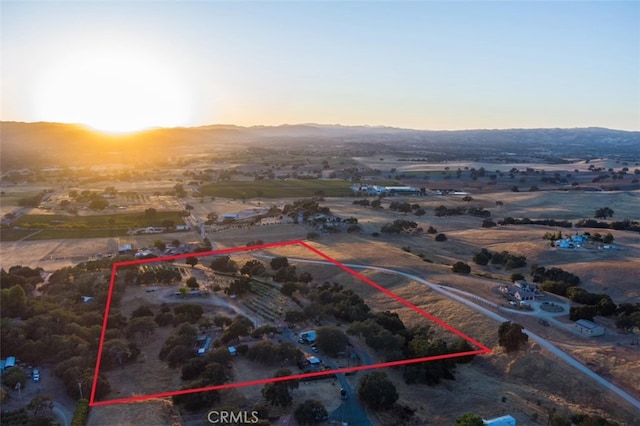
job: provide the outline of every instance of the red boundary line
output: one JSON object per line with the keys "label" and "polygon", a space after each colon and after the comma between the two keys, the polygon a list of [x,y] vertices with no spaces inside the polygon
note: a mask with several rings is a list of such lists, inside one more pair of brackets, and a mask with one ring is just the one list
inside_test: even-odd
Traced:
{"label": "red boundary line", "polygon": [[[152,399],[168,397],[206,391],[219,390],[271,383],[296,379],[301,379],[380,368],[391,367],[473,355],[492,353],[489,348],[399,296],[320,251],[301,240],[292,240],[292,241],[226,249],[156,258],[117,262],[113,264],[108,296],[107,298],[92,387],[89,405],[93,407],[135,402]],[[104,401],[95,401],[100,366],[115,282],[118,267],[160,262],[186,258],[192,256],[203,257],[293,245],[299,245],[307,249],[399,302],[479,348],[478,350],[382,363],[342,368],[319,372],[297,374],[283,377],[259,379],[252,381],[236,383],[231,383],[215,386],[166,392]]]}

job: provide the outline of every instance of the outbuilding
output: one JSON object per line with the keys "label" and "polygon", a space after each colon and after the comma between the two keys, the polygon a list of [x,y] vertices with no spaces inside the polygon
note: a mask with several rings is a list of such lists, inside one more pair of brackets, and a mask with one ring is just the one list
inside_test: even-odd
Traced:
{"label": "outbuilding", "polygon": [[584,319],[578,319],[574,325],[576,329],[580,334],[590,337],[594,337],[604,335],[605,331],[603,327],[591,321]]}
{"label": "outbuilding", "polygon": [[314,343],[316,339],[316,331],[314,330],[308,330],[310,331],[305,331],[300,333],[300,339],[306,342],[310,343]]}

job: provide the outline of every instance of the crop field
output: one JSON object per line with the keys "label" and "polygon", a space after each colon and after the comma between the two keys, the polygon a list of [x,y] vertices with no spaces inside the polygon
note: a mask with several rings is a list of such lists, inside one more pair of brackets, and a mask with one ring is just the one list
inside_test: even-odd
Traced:
{"label": "crop field", "polygon": [[62,239],[99,238],[105,238],[122,236],[127,235],[127,229],[118,229],[44,229],[36,232],[30,231],[31,235],[24,240],[31,241]]}
{"label": "crop field", "polygon": [[309,197],[320,195],[327,196],[348,196],[353,193],[350,187],[350,183],[342,180],[285,180],[283,181],[231,181],[217,182],[204,185],[200,190],[203,195],[236,199],[241,198],[251,198],[255,197],[270,198]]}
{"label": "crop field", "polygon": [[34,233],[34,230],[14,229],[2,229],[0,232],[0,241],[17,241],[26,237]]}
{"label": "crop field", "polygon": [[251,283],[251,292],[256,296],[247,298],[243,302],[244,306],[269,322],[277,322],[284,314],[288,310],[295,310],[300,309],[291,300],[275,288],[266,284],[252,280]]}
{"label": "crop field", "polygon": [[113,228],[115,233],[118,229],[116,228],[130,228],[150,226],[160,226],[163,221],[170,220],[177,224],[182,222],[181,212],[177,211],[158,211],[154,216],[145,216],[139,213],[103,214],[80,216],[63,215],[57,214],[52,215],[36,214],[31,214],[23,216],[16,220],[12,225],[16,226],[30,228],[50,228],[67,230],[68,229],[106,229]]}

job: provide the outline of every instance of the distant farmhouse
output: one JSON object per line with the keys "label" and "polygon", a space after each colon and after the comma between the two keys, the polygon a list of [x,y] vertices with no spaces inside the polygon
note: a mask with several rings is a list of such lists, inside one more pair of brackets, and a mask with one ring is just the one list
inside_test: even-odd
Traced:
{"label": "distant farmhouse", "polygon": [[555,246],[559,248],[579,248],[589,241],[589,234],[574,234],[576,235],[566,237],[555,241]]}
{"label": "distant farmhouse", "polygon": [[420,195],[424,193],[421,190],[417,188],[409,186],[383,186],[377,185],[355,184],[350,188],[357,194],[376,196],[383,196],[406,195]]}
{"label": "distant farmhouse", "polygon": [[521,302],[523,301],[534,300],[537,294],[538,294],[536,286],[528,283],[523,280],[514,282],[514,288],[513,295],[517,300]]}
{"label": "distant farmhouse", "polygon": [[527,282],[523,280],[520,280],[511,285],[502,286],[500,289],[504,297],[511,301],[519,303],[522,306],[528,306],[528,301],[532,301],[536,299],[536,297],[541,297],[542,295],[539,291],[536,285]]}
{"label": "distant farmhouse", "polygon": [[133,248],[131,244],[125,244],[118,247],[118,254],[122,255],[131,253],[133,250]]}
{"label": "distant farmhouse", "polygon": [[604,335],[605,329],[601,326],[591,321],[584,319],[580,319],[576,321],[574,326],[577,331],[582,335],[590,337],[594,337]]}

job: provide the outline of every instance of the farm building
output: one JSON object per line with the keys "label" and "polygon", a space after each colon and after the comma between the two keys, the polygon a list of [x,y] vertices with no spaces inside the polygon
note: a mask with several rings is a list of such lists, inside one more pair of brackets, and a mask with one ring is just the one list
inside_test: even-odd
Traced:
{"label": "farm building", "polygon": [[133,250],[132,245],[130,244],[125,244],[118,247],[118,254],[127,254],[132,252]]}
{"label": "farm building", "polygon": [[350,187],[354,192],[359,193],[370,195],[420,195],[421,193],[420,189],[414,187],[406,186],[389,186],[369,185],[357,184]]}
{"label": "farm building", "polygon": [[507,415],[488,420],[483,420],[484,425],[491,426],[516,426],[516,419],[510,415]]}
{"label": "farm building", "polygon": [[304,341],[309,343],[313,343],[316,339],[316,331],[314,330],[308,330],[310,331],[305,331],[300,333],[300,339]]}
{"label": "farm building", "polygon": [[16,365],[16,361],[15,357],[11,356],[4,360],[0,361],[0,372],[4,371],[6,369],[14,367]]}
{"label": "farm building", "polygon": [[210,337],[206,336],[201,336],[197,338],[196,344],[194,350],[199,356],[203,356],[209,349],[213,340]]}
{"label": "farm building", "polygon": [[584,319],[580,319],[576,321],[574,326],[579,333],[586,336],[592,337],[604,335],[605,328],[591,321]]}
{"label": "farm building", "polygon": [[159,227],[146,227],[148,228],[144,228],[142,231],[143,234],[154,234],[161,233],[165,231],[165,228]]}

